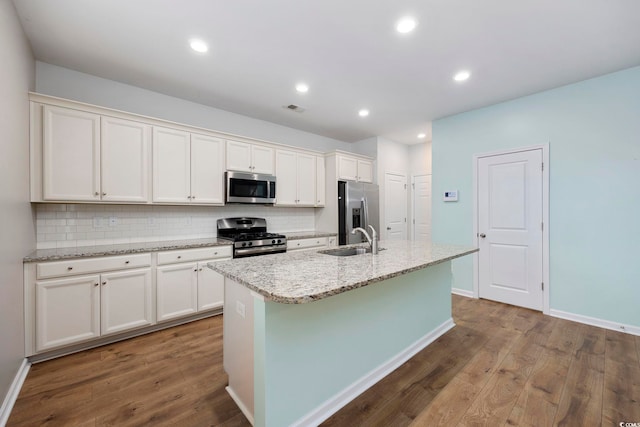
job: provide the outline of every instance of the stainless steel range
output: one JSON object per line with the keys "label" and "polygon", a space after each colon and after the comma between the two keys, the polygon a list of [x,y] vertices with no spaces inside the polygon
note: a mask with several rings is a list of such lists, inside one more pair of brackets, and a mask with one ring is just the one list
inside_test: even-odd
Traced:
{"label": "stainless steel range", "polygon": [[286,236],[267,232],[266,221],[264,218],[239,217],[220,219],[217,222],[217,228],[218,238],[229,240],[234,242],[233,258],[236,258],[259,255],[286,252]]}

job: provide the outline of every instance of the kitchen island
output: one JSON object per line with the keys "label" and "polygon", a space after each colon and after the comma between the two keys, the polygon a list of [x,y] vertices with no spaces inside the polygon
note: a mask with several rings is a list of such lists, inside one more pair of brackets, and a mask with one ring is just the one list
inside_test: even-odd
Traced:
{"label": "kitchen island", "polygon": [[285,253],[213,263],[209,267],[225,276],[224,367],[230,378],[227,390],[250,421],[257,426],[317,425],[454,326],[451,314],[451,275],[450,260],[476,252],[476,248],[407,241],[381,241],[379,255],[365,254],[343,257],[321,253],[328,251]]}

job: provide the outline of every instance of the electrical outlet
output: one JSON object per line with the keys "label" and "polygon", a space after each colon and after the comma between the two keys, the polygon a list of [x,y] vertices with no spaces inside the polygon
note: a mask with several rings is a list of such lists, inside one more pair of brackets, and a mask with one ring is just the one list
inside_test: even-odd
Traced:
{"label": "electrical outlet", "polygon": [[93,220],[93,227],[96,228],[100,228],[104,227],[104,217],[94,217]]}
{"label": "electrical outlet", "polygon": [[236,301],[236,310],[239,315],[243,318],[245,318],[245,306],[242,302],[238,301]]}
{"label": "electrical outlet", "polygon": [[113,217],[109,217],[109,227],[114,227],[118,225],[118,217],[111,216]]}

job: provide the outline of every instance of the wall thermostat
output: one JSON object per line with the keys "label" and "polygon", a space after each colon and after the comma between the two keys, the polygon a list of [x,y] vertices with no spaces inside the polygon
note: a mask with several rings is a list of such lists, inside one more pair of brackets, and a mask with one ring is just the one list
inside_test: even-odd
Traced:
{"label": "wall thermostat", "polygon": [[453,190],[451,191],[445,191],[444,194],[443,200],[446,202],[454,202],[458,201],[458,192],[457,190]]}

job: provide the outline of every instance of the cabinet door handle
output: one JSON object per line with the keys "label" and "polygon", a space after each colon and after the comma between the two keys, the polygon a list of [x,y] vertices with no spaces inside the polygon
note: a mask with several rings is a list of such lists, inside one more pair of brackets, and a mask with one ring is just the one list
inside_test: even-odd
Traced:
{"label": "cabinet door handle", "polygon": [[100,194],[100,193],[96,191],[95,193],[94,191],[94,196],[99,196]]}
{"label": "cabinet door handle", "polygon": [[202,271],[204,269],[200,268],[199,267],[198,271]]}
{"label": "cabinet door handle", "polygon": [[218,252],[214,252],[214,255],[218,255]]}
{"label": "cabinet door handle", "polygon": [[196,272],[198,271],[198,270],[197,268],[192,271]]}
{"label": "cabinet door handle", "polygon": [[96,287],[99,286],[99,283],[95,282],[97,283],[94,283],[95,288]]}
{"label": "cabinet door handle", "polygon": [[106,196],[107,194],[108,193],[104,192],[103,191],[102,196]]}
{"label": "cabinet door handle", "polygon": [[197,198],[195,196],[191,196],[192,200],[193,199]]}
{"label": "cabinet door handle", "polygon": [[106,285],[107,283],[107,281],[103,281],[102,284],[102,285]]}

